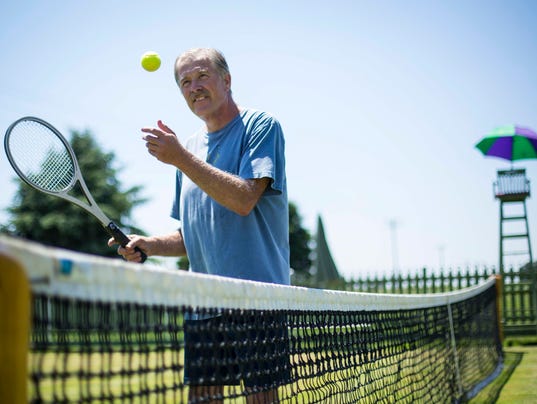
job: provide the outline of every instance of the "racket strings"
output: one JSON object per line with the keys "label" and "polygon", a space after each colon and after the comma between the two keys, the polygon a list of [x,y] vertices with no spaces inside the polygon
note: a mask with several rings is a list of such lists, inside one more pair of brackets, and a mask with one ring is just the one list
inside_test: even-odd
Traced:
{"label": "racket strings", "polygon": [[40,123],[29,121],[22,121],[12,130],[9,140],[9,144],[11,155],[22,175],[33,184],[43,189],[54,192],[58,192],[67,190],[74,185],[75,171],[74,163],[67,148],[55,132]]}

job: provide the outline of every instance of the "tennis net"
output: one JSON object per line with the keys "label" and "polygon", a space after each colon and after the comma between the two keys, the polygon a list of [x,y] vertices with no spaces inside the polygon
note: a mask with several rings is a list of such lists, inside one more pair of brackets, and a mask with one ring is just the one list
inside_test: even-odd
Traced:
{"label": "tennis net", "polygon": [[[273,285],[164,269],[150,264],[142,265],[85,255],[0,236],[0,254],[19,263],[30,281],[31,299],[30,331],[26,357],[25,394],[28,402],[62,403],[71,402],[119,402],[164,403],[198,402],[369,403],[459,402],[467,400],[500,372],[502,364],[502,351],[499,336],[495,279],[459,292],[430,295],[393,295],[344,292]],[[2,279],[0,291],[8,287]]]}

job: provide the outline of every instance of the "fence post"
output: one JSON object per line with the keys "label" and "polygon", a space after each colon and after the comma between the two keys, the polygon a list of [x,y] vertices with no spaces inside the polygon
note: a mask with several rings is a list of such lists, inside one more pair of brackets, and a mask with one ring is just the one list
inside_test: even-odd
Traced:
{"label": "fence post", "polygon": [[536,335],[537,333],[537,263],[530,262],[529,265],[529,269],[531,276],[531,294],[533,302],[531,309],[530,309],[533,315],[533,322],[535,323],[536,327]]}
{"label": "fence post", "polygon": [[502,318],[504,322],[504,325],[507,320],[506,313],[506,303],[505,282],[505,272],[503,266],[504,265],[500,265],[498,274],[500,275],[502,281],[501,286],[502,284],[501,308],[502,312]]}
{"label": "fence post", "polygon": [[480,284],[479,283],[480,279],[479,272],[477,267],[478,266],[474,267],[474,285]]}
{"label": "fence post", "polygon": [[448,275],[449,290],[450,292],[454,290],[454,284],[453,286],[454,277],[452,272],[449,272]]}
{"label": "fence post", "polygon": [[496,280],[495,288],[496,290],[496,307],[497,315],[498,329],[500,342],[503,346],[504,336],[502,310],[503,284],[503,279],[501,275],[495,274],[497,275],[492,275]]}
{"label": "fence post", "polygon": [[427,293],[428,291],[428,286],[427,271],[426,267],[423,267],[422,271],[423,277],[423,293]]}

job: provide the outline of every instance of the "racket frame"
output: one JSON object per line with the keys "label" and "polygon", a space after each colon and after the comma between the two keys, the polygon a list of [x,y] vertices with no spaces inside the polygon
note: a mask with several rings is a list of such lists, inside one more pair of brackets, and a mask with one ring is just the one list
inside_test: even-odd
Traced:
{"label": "racket frame", "polygon": [[[123,233],[117,225],[106,216],[95,201],[85,182],[80,169],[77,158],[71,146],[65,137],[53,126],[43,119],[31,116],[26,116],[17,120],[10,125],[7,130],[4,139],[4,148],[9,162],[17,174],[25,183],[41,192],[64,199],[80,207],[97,218],[108,233],[112,237],[123,247],[131,240]],[[13,130],[19,123],[28,121],[35,122],[45,127],[52,132],[63,144],[68,153],[73,164],[74,174],[68,185],[59,191],[53,191],[44,188],[32,182],[18,166],[15,159],[10,150],[9,141]],[[74,188],[78,181],[87,203],[73,196],[68,193]],[[142,254],[142,263],[147,259],[146,254],[137,247],[135,249]]]}

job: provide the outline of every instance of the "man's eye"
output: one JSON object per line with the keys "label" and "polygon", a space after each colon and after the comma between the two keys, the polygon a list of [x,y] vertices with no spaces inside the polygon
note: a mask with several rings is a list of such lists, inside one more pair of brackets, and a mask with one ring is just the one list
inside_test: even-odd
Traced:
{"label": "man's eye", "polygon": [[186,80],[184,81],[182,81],[181,86],[184,87],[186,87],[189,83],[190,85],[190,81]]}

